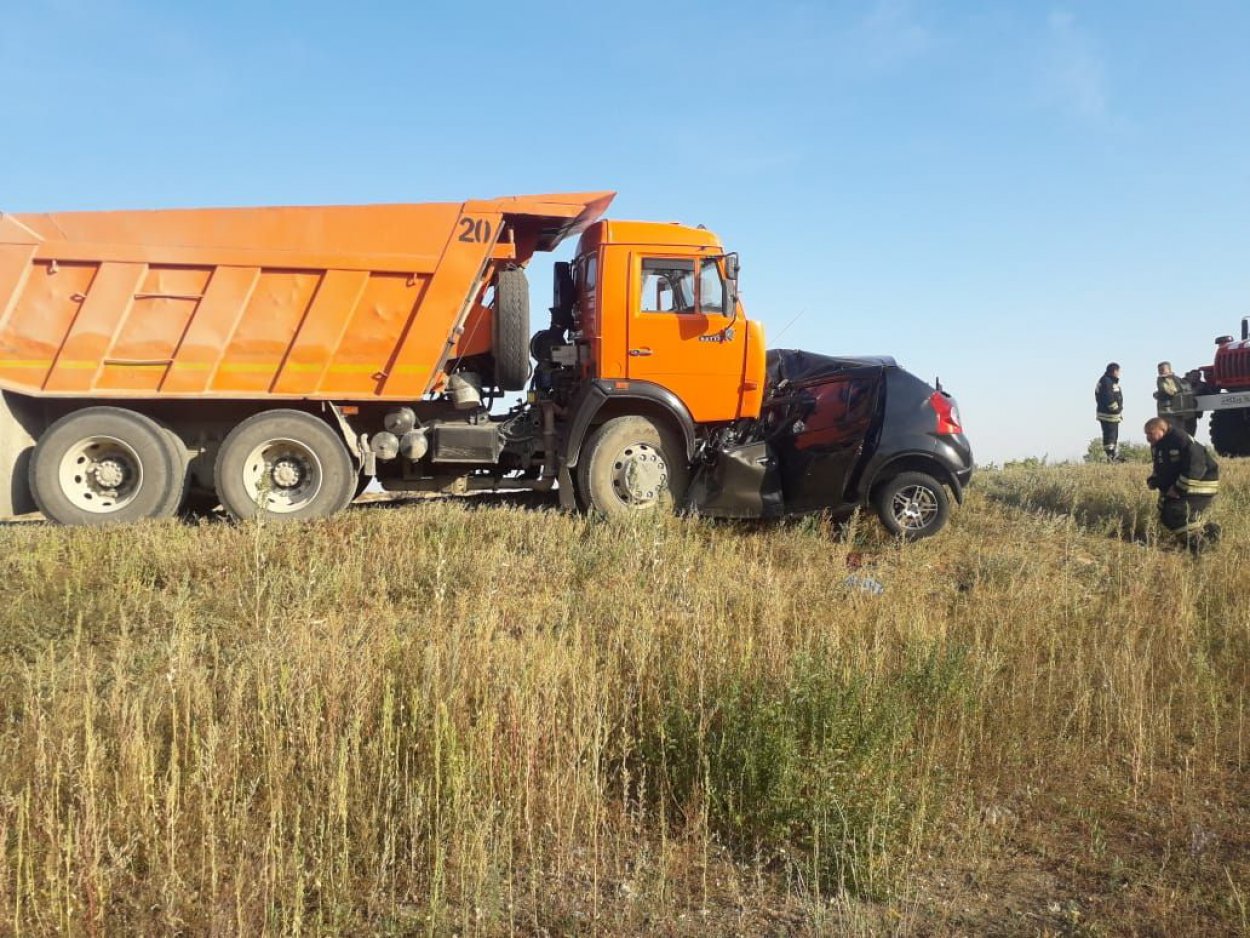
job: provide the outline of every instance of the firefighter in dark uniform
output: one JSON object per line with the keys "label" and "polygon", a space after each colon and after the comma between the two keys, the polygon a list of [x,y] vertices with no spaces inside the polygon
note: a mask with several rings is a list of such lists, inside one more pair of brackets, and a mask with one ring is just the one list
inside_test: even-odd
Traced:
{"label": "firefighter in dark uniform", "polygon": [[1217,523],[1206,521],[1205,516],[1219,489],[1219,466],[1212,455],[1180,427],[1164,418],[1155,417],[1145,423],[1145,433],[1152,450],[1153,470],[1146,486],[1159,492],[1158,504],[1160,523],[1196,554],[1220,539],[1220,528]]}
{"label": "firefighter in dark uniform", "polygon": [[1103,447],[1108,461],[1117,461],[1119,457],[1118,450],[1118,437],[1119,425],[1122,420],[1123,398],[1119,385],[1120,366],[1113,361],[1107,365],[1096,386],[1095,393],[1098,420],[1101,426]]}
{"label": "firefighter in dark uniform", "polygon": [[[1169,418],[1183,428],[1188,435],[1193,436],[1197,430],[1198,415],[1191,411],[1185,411],[1185,406],[1192,406],[1193,390],[1187,376],[1183,380],[1173,372],[1170,362],[1165,361],[1158,363],[1157,389],[1154,395],[1157,402],[1157,416]],[[1177,413],[1178,409],[1184,412]]]}

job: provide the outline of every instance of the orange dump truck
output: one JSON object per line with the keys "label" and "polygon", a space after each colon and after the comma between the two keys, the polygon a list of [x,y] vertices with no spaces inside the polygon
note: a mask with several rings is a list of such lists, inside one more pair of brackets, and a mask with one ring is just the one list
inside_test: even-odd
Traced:
{"label": "orange dump truck", "polygon": [[[456,203],[0,215],[0,514],[38,510],[59,523],[91,524],[172,515],[189,498],[219,502],[235,517],[319,518],[345,507],[374,475],[387,490],[464,490],[481,487],[559,488],[562,503],[611,512],[660,504],[682,490],[697,449],[709,430],[760,413],[765,377],[764,335],[737,302],[737,262],[707,230],[679,225],[601,220],[612,192],[509,197]],[[556,265],[551,324],[531,336],[526,264],[570,236],[580,236],[575,261]],[[507,414],[492,406],[506,391],[528,391]]]}

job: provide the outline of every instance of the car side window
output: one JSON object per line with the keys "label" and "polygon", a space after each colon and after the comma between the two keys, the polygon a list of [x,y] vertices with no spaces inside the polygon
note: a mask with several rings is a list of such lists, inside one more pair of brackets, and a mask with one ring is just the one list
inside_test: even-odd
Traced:
{"label": "car side window", "polygon": [[643,312],[695,313],[695,268],[693,259],[663,258],[644,258],[641,263],[642,281],[640,307]]}

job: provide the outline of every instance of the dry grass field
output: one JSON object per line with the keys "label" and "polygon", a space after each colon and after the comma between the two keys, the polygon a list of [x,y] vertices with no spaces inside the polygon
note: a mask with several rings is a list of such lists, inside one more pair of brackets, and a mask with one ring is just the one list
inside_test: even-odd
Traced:
{"label": "dry grass field", "polygon": [[[1145,466],[1064,466],[982,472],[948,532],[929,542],[900,546],[866,519],[844,531],[818,519],[760,526],[671,519],[605,522],[491,498],[360,507],[332,521],[294,527],[174,522],[92,532],[26,524],[0,528],[0,935],[1034,935],[1207,935],[1246,932],[1250,899],[1249,599],[1241,573],[1250,544],[1250,466],[1225,462],[1224,543],[1198,561],[1157,543]],[[880,594],[846,583],[851,574],[880,582]]]}

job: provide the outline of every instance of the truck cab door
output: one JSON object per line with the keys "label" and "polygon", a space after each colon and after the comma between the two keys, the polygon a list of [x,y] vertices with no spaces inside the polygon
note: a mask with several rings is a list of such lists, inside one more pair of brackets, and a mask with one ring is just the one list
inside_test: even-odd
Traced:
{"label": "truck cab door", "polygon": [[632,380],[645,380],[664,386],[680,398],[697,423],[736,419],[739,413],[746,345],[746,323],[726,310],[726,286],[718,258],[643,255],[633,258],[631,300],[627,331],[627,376]]}
{"label": "truck cab door", "polygon": [[769,436],[778,456],[786,510],[796,512],[838,509],[843,506],[848,483],[861,462],[865,447],[879,427],[878,415],[884,375],[883,367],[872,366],[850,370],[793,386],[766,406],[775,429]]}

